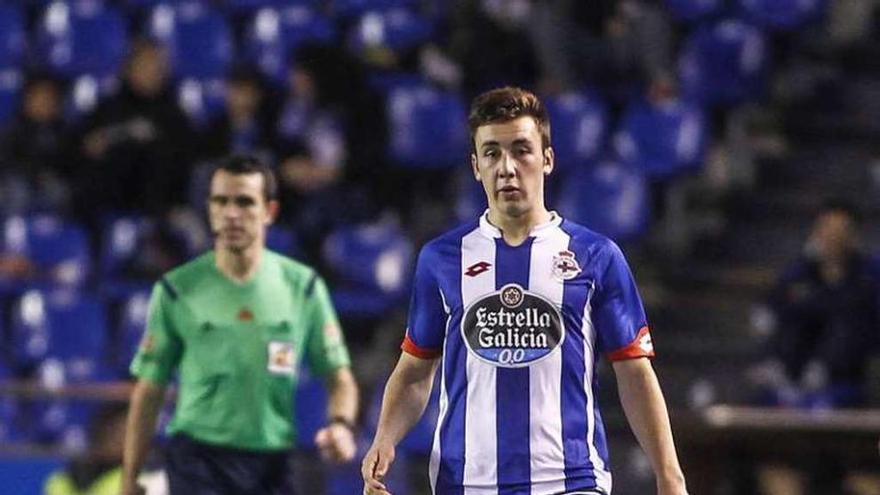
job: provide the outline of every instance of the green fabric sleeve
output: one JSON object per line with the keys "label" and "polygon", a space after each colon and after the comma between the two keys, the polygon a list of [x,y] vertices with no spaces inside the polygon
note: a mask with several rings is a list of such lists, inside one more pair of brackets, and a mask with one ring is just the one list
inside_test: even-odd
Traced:
{"label": "green fabric sleeve", "polygon": [[323,279],[315,275],[313,280],[307,285],[305,297],[305,322],[308,327],[307,358],[310,369],[316,374],[325,375],[338,368],[350,366],[350,358],[332,301],[327,287]]}
{"label": "green fabric sleeve", "polygon": [[168,383],[181,358],[182,348],[182,343],[169,315],[177,296],[166,280],[154,285],[149,305],[148,317],[146,331],[129,370],[137,377],[162,385]]}

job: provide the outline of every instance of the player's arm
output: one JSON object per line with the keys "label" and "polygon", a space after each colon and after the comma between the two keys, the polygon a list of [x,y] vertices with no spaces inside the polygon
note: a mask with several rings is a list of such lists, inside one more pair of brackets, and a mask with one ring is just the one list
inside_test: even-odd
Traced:
{"label": "player's arm", "polygon": [[675,449],[666,404],[655,373],[649,359],[644,357],[613,362],[621,402],[628,421],[638,441],[648,457],[655,473],[659,495],[683,495],[687,493],[683,473]]}
{"label": "player's arm", "polygon": [[156,421],[164,399],[165,386],[141,379],[136,384],[132,392],[126,425],[123,453],[123,472],[122,495],[131,495],[144,493],[137,485],[137,478],[149,452],[152,437],[155,431]]}
{"label": "player's arm", "polygon": [[349,367],[345,366],[336,369],[328,374],[326,381],[329,394],[327,408],[328,424],[317,433],[315,440],[323,459],[339,463],[351,461],[354,457],[356,452],[356,444],[354,436],[354,429],[358,410],[359,396],[358,388],[354,377]]}
{"label": "player's arm", "polygon": [[377,431],[371,447],[363,460],[362,473],[365,483],[366,493],[387,494],[383,479],[394,459],[396,445],[417,422],[423,414],[430,396],[434,375],[439,361],[435,358],[425,359],[403,352],[386,385]]}

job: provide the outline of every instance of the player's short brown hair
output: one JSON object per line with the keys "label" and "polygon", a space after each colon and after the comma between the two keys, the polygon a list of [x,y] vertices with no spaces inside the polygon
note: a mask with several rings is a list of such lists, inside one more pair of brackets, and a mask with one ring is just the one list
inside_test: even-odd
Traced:
{"label": "player's short brown hair", "polygon": [[277,199],[278,191],[278,187],[275,175],[271,168],[255,156],[247,155],[232,155],[218,164],[211,173],[211,180],[218,171],[222,170],[232,175],[259,174],[263,176],[263,190],[264,198],[267,202]]}
{"label": "player's short brown hair", "polygon": [[478,95],[472,102],[468,119],[472,152],[475,150],[475,136],[478,128],[488,124],[508,122],[523,116],[528,116],[533,118],[538,126],[542,141],[542,148],[546,150],[551,144],[551,135],[549,118],[546,108],[537,96],[531,92],[517,87],[508,86],[491,90]]}

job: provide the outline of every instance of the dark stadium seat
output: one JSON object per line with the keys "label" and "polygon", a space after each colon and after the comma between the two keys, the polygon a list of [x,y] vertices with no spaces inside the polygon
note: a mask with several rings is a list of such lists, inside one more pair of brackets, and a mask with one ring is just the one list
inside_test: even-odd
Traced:
{"label": "dark stadium seat", "polygon": [[205,79],[187,78],[182,80],[176,85],[177,97],[180,106],[196,128],[203,128],[224,111],[225,101],[226,83],[224,79]]}
{"label": "dark stadium seat", "polygon": [[653,102],[642,98],[632,103],[623,116],[620,128],[614,139],[617,152],[625,162],[642,170],[646,177],[653,180],[662,180],[676,177],[685,173],[698,170],[703,164],[709,137],[706,119],[702,110],[697,106],[678,99],[671,99],[660,102]]}
{"label": "dark stadium seat", "polygon": [[333,281],[332,296],[337,309],[343,317],[365,318],[382,316],[406,299],[413,256],[413,245],[397,223],[390,221],[343,227],[331,233],[325,240],[322,251],[324,265],[330,268],[329,278]]}
{"label": "dark stadium seat", "polygon": [[143,337],[146,327],[150,294],[150,290],[144,289],[133,292],[123,301],[115,334],[116,338],[114,345],[113,359],[111,364],[119,376],[127,376],[129,366]]}
{"label": "dark stadium seat", "polygon": [[20,65],[24,58],[26,47],[26,32],[25,17],[21,10],[15,5],[4,4],[0,4],[0,69],[16,68]]}
{"label": "dark stadium seat", "polygon": [[797,29],[810,22],[820,19],[829,3],[825,0],[738,0],[745,18],[759,26],[771,29],[788,31]]}
{"label": "dark stadium seat", "polygon": [[386,49],[396,53],[405,53],[431,40],[434,29],[433,23],[427,18],[421,16],[409,9],[403,8],[395,8],[384,10],[370,10],[361,14],[358,20],[354,23],[347,36],[349,48],[357,54],[372,49]]}
{"label": "dark stadium seat", "polygon": [[39,214],[30,216],[11,216],[4,219],[2,223],[3,230],[0,242],[0,255],[16,257],[26,260],[30,267],[23,276],[7,278],[0,277],[0,291],[16,293],[30,286],[47,287],[81,287],[87,280],[90,273],[91,261],[87,232],[78,224],[67,222],[60,218],[49,214]]}
{"label": "dark stadium seat", "polygon": [[223,4],[226,10],[234,14],[248,14],[266,8],[277,9],[298,8],[302,7],[315,10],[323,8],[323,0],[226,0]]}
{"label": "dark stadium seat", "polygon": [[232,33],[225,16],[204,3],[189,1],[170,5],[160,5],[155,8],[149,18],[148,32],[168,47],[170,61],[175,78],[179,80],[190,78],[199,80],[214,79],[222,79],[231,65],[234,55],[234,47]]}
{"label": "dark stadium seat", "polygon": [[282,254],[296,258],[302,254],[299,240],[295,231],[288,226],[277,223],[271,226],[267,231],[266,244],[269,249]]}
{"label": "dark stadium seat", "polygon": [[325,385],[321,377],[313,374],[305,367],[301,366],[298,375],[298,386],[295,397],[295,412],[298,434],[297,449],[309,451],[316,451],[316,446],[314,441],[316,433],[327,424],[326,406],[328,398]]}
{"label": "dark stadium seat", "polygon": [[258,10],[248,25],[244,43],[244,51],[247,58],[255,63],[268,78],[278,84],[285,84],[288,77],[288,68],[289,58],[299,46],[308,41],[327,42],[332,40],[336,34],[332,21],[315,10],[305,6],[294,6],[281,9],[265,8]]}
{"label": "dark stadium seat", "polygon": [[624,242],[637,239],[645,234],[650,226],[651,210],[651,202],[646,180],[640,170],[625,165],[615,160],[605,159],[590,167],[573,173],[561,185],[559,195],[555,202],[556,209],[565,217],[582,224],[619,242]]}
{"label": "dark stadium seat", "polygon": [[604,102],[596,92],[573,92],[550,96],[544,99],[552,124],[552,143],[555,154],[555,161],[557,173],[566,171],[586,162],[596,159],[604,146],[608,128],[608,111]]}
{"label": "dark stadium seat", "polygon": [[725,5],[725,0],[663,0],[667,8],[678,19],[689,22],[702,20],[720,12]]}
{"label": "dark stadium seat", "polygon": [[[9,395],[0,395],[0,443],[6,444],[22,440],[23,434],[18,411],[19,407],[19,400]],[[14,374],[9,366],[5,361],[5,357],[0,357],[0,382],[5,382],[14,378]],[[6,335],[2,333],[2,324],[0,324],[0,334]]]}
{"label": "dark stadium seat", "polygon": [[393,164],[400,167],[423,169],[455,168],[468,161],[468,131],[462,123],[466,121],[465,103],[458,93],[437,89],[427,83],[406,81],[404,82],[390,82],[386,81],[380,84],[387,84],[386,102],[389,130],[389,157]]}
{"label": "dark stadium seat", "polygon": [[698,29],[685,42],[679,58],[679,76],[684,94],[691,99],[711,105],[731,105],[759,98],[765,89],[769,58],[764,34],[757,28],[740,20],[728,19]]}
{"label": "dark stadium seat", "polygon": [[23,82],[23,75],[19,70],[12,68],[10,69],[0,69],[0,127],[7,123],[15,114],[19,107]]}
{"label": "dark stadium seat", "polygon": [[371,10],[382,10],[405,7],[414,7],[418,6],[420,0],[335,0],[331,3],[334,15],[345,18],[357,16]]}
{"label": "dark stadium seat", "polygon": [[83,75],[91,75],[99,79],[114,78],[121,68],[126,55],[128,36],[125,17],[115,8],[98,0],[74,0],[69,2],[59,1],[48,4],[40,18],[36,36],[36,60],[46,68],[64,77],[71,78]]}

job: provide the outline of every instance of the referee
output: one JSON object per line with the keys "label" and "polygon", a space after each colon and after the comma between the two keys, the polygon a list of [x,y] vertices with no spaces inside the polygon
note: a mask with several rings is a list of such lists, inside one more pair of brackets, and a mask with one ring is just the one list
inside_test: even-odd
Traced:
{"label": "referee", "polygon": [[153,288],[146,333],[130,368],[138,380],[132,394],[124,448],[123,495],[143,494],[136,480],[148,452],[167,384],[177,370],[179,379],[177,406],[168,430],[171,436],[167,451],[166,470],[172,495],[217,494],[241,495],[292,494],[288,458],[297,436],[293,405],[299,363],[304,359],[313,371],[326,376],[329,389],[328,423],[315,438],[324,459],[343,463],[352,459],[356,449],[352,428],[358,405],[358,389],[350,369],[349,355],[324,281],[310,268],[265,248],[266,230],[278,213],[275,178],[269,168],[250,157],[232,157],[212,173],[208,205],[211,228],[215,236],[214,249],[166,274]]}

